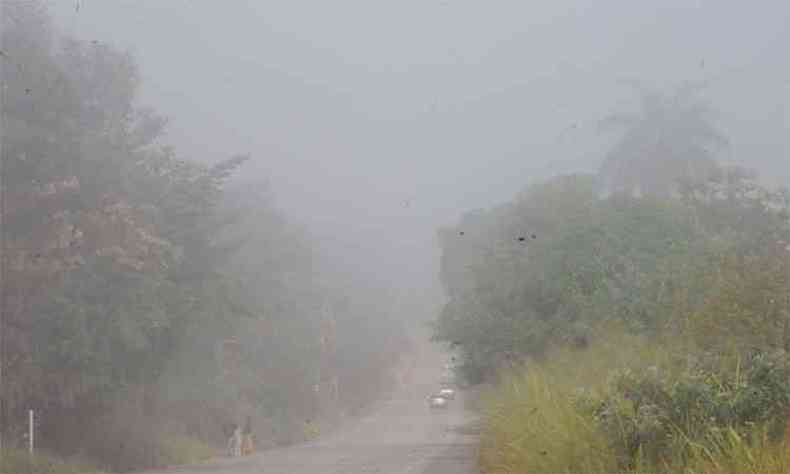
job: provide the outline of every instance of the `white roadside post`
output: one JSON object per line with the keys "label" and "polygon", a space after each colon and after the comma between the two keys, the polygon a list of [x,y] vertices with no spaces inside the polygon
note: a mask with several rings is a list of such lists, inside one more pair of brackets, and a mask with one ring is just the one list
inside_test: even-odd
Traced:
{"label": "white roadside post", "polygon": [[29,411],[29,431],[28,435],[29,443],[29,451],[30,455],[33,455],[34,449],[34,412],[31,408]]}

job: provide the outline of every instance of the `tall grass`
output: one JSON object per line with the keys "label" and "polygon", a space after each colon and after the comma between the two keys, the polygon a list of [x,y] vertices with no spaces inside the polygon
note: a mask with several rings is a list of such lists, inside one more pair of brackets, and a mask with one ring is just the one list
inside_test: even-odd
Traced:
{"label": "tall grass", "polygon": [[[5,450],[0,457],[0,474],[102,474],[106,472],[88,464],[60,459],[40,454],[31,457],[27,452],[16,450]],[[158,437],[154,442],[158,445],[158,456],[153,460],[147,460],[152,465],[162,467],[186,464],[193,464],[208,460],[217,455],[217,451],[203,442],[192,438],[181,436]],[[121,471],[129,470],[124,467]]]}
{"label": "tall grass", "polygon": [[73,462],[68,462],[42,455],[30,456],[27,452],[12,450],[5,450],[0,455],[0,474],[104,474],[100,470],[89,465]]}
{"label": "tall grass", "polygon": [[623,334],[607,344],[600,344],[583,352],[568,350],[556,351],[548,361],[532,363],[503,375],[500,385],[483,395],[484,419],[480,453],[480,466],[486,474],[512,474],[519,473],[542,474],[611,474],[617,472],[618,456],[605,434],[601,432],[594,419],[579,408],[580,397],[594,397],[603,393],[612,367],[629,366],[636,370],[645,367],[647,363],[663,357],[662,351],[638,338]]}
{"label": "tall grass", "polygon": [[497,393],[486,397],[487,410],[480,451],[480,464],[486,474],[537,473],[615,473],[617,463],[614,453],[609,447],[605,438],[598,431],[592,420],[582,415],[573,404],[568,388],[555,384],[543,368],[534,368],[523,374],[510,376],[499,388]]}
{"label": "tall grass", "polygon": [[741,425],[737,428],[716,425],[713,421],[700,421],[691,428],[680,424],[671,427],[658,450],[644,451],[655,446],[648,443],[634,451],[623,450],[623,440],[633,439],[636,409],[631,400],[620,398],[623,406],[610,410],[606,425],[589,408],[598,401],[618,399],[613,392],[612,374],[627,371],[633,374],[646,374],[658,369],[672,386],[681,386],[687,381],[682,362],[688,353],[681,344],[661,343],[615,331],[586,350],[557,350],[544,361],[529,363],[503,374],[499,384],[483,395],[483,423],[479,461],[482,472],[488,474],[767,474],[790,473],[790,433],[776,441],[775,423],[752,427]]}
{"label": "tall grass", "polygon": [[790,445],[787,434],[781,442],[773,442],[764,428],[755,428],[751,437],[746,438],[733,429],[719,430],[712,431],[708,438],[707,447],[695,443],[692,457],[682,474],[785,474],[790,472]]}

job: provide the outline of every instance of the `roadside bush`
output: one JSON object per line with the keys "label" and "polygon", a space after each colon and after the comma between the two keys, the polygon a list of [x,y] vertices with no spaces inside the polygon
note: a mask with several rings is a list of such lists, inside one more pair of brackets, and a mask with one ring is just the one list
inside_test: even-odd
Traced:
{"label": "roadside bush", "polygon": [[126,472],[136,469],[142,469],[165,466],[167,455],[164,438],[156,428],[146,424],[146,420],[135,420],[114,418],[107,416],[97,421],[90,429],[86,431],[87,435],[82,441],[81,455],[91,459],[95,459],[101,466],[110,471],[117,472]]}
{"label": "roadside bush", "polygon": [[180,435],[165,437],[163,441],[164,452],[163,460],[166,465],[176,465],[193,464],[209,460],[218,454],[215,449],[200,440]]}
{"label": "roadside bush", "polygon": [[786,412],[790,406],[790,387],[787,382],[790,375],[784,353],[772,354],[757,353],[741,359],[735,373],[721,372],[694,360],[683,372],[660,371],[657,367],[638,373],[627,370],[618,371],[611,377],[606,397],[597,401],[588,400],[583,405],[599,424],[626,467],[633,467],[638,460],[659,464],[672,457],[684,458],[688,453],[683,452],[688,445],[687,441],[705,442],[713,429],[731,429],[745,436],[755,425],[765,426],[773,440],[779,439],[783,433]]}
{"label": "roadside bush", "polygon": [[583,350],[562,348],[555,350],[544,360],[531,363],[502,375],[500,384],[481,397],[484,414],[481,435],[480,462],[482,472],[499,474],[527,472],[532,473],[614,473],[621,464],[617,450],[604,427],[593,415],[609,399],[608,394],[610,367],[625,365],[634,371],[643,370],[647,361],[663,360],[667,355],[654,346],[646,344],[642,337],[632,336],[616,326],[608,329],[619,336],[603,339]]}
{"label": "roadside bush", "polygon": [[126,472],[144,469],[168,467],[174,465],[198,463],[209,459],[217,454],[215,449],[202,441],[169,429],[162,421],[150,417],[136,416],[132,413],[120,411],[109,414],[97,420],[85,430],[85,435],[81,437],[78,455],[82,458],[95,460],[98,465],[111,472]]}
{"label": "roadside bush", "polygon": [[[500,385],[483,397],[484,417],[480,457],[481,466],[486,473],[589,473],[715,472],[709,463],[727,462],[744,464],[737,457],[757,450],[777,463],[771,443],[782,443],[790,404],[790,362],[784,352],[733,354],[729,359],[713,353],[690,356],[689,347],[680,341],[673,344],[656,342],[610,328],[608,337],[599,335],[591,346],[585,349],[556,349],[547,358],[504,375]],[[728,451],[736,441],[741,454]],[[691,466],[700,466],[701,471],[687,471]],[[730,470],[725,473],[763,472]]]}

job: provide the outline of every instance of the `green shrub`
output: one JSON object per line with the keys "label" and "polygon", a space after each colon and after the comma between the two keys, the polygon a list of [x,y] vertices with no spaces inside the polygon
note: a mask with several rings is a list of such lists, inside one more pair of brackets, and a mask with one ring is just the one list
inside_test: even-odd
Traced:
{"label": "green shrub", "polygon": [[638,337],[618,332],[622,336],[601,342],[583,351],[568,349],[555,350],[545,361],[536,362],[504,375],[499,385],[482,396],[484,418],[481,433],[480,464],[485,473],[594,473],[607,474],[615,472],[622,463],[618,453],[604,428],[592,414],[607,400],[608,375],[611,367],[625,362],[637,371],[645,360],[663,360],[664,354]]}
{"label": "green shrub", "polygon": [[688,442],[704,443],[713,429],[730,429],[746,434],[756,425],[765,426],[774,440],[783,434],[785,415],[790,407],[790,386],[787,381],[789,376],[784,354],[766,354],[758,353],[742,359],[736,374],[723,373],[695,364],[681,372],[661,371],[656,367],[640,372],[628,370],[616,371],[611,378],[605,396],[601,399],[583,401],[579,406],[597,421],[626,467],[633,468],[639,460],[657,464],[670,457],[684,458],[683,446],[688,446]]}
{"label": "green shrub", "polygon": [[184,436],[170,436],[163,439],[163,462],[168,465],[193,464],[208,460],[217,455],[216,450],[202,441],[192,438]]}
{"label": "green shrub", "polygon": [[[713,472],[708,463],[731,456],[744,456],[754,450],[771,451],[770,444],[782,442],[790,406],[789,361],[783,352],[759,353],[731,357],[733,364],[712,353],[689,357],[689,348],[679,342],[674,345],[649,342],[645,339],[615,332],[584,350],[556,349],[544,361],[531,364],[504,377],[498,386],[483,398],[484,416],[480,457],[481,466],[486,473],[608,473],[612,472],[692,474],[691,466],[704,466],[704,472]],[[735,439],[743,441],[740,454],[728,451]],[[753,439],[756,427],[761,430],[759,439]],[[762,471],[721,471],[731,473]]]}
{"label": "green shrub", "polygon": [[101,466],[110,471],[117,472],[125,472],[184,464],[198,463],[214,456],[216,452],[212,447],[195,438],[176,434],[153,418],[137,418],[129,413],[114,413],[103,418],[90,426],[82,440],[80,454],[84,458],[94,460]]}

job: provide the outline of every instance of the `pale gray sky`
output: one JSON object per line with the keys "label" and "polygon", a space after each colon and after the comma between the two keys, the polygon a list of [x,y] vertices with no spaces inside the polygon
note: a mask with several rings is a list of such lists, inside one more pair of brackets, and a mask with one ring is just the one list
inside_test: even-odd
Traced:
{"label": "pale gray sky", "polygon": [[790,2],[781,0],[749,2],[735,0],[589,1],[467,0],[277,0],[80,0],[49,0],[58,25],[78,37],[106,41],[136,53],[144,79],[142,99],[172,119],[168,139],[184,155],[207,161],[246,151],[256,158],[244,175],[270,177],[280,208],[309,226],[324,242],[367,275],[408,294],[433,294],[435,287],[434,229],[469,209],[489,206],[509,198],[529,182],[557,172],[593,169],[600,160],[607,142],[593,131],[595,121],[629,99],[628,91],[615,83],[622,77],[638,78],[662,84],[704,78],[715,79],[708,94],[722,111],[721,126],[733,143],[723,159],[737,159],[766,171],[774,178],[790,183]]}

